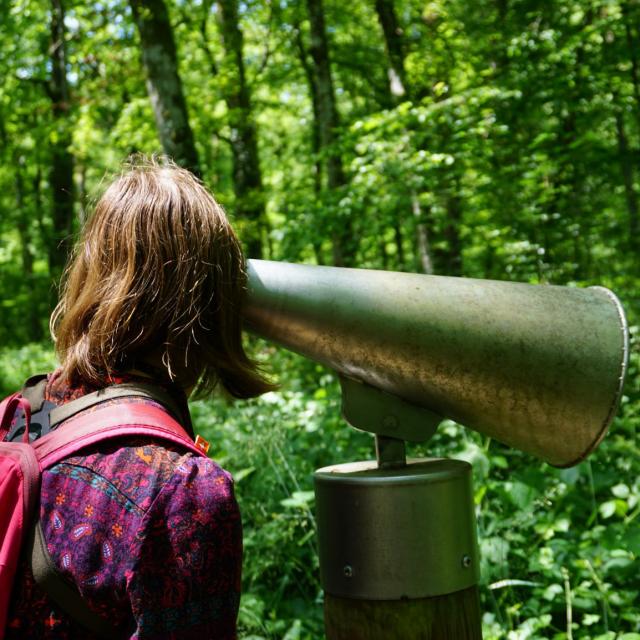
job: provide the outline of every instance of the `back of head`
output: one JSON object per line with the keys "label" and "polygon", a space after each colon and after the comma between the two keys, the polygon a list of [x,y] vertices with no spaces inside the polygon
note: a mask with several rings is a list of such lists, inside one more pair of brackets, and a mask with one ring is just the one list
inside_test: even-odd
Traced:
{"label": "back of head", "polygon": [[241,311],[246,279],[244,260],[238,240],[223,210],[195,176],[171,163],[149,160],[132,166],[111,184],[97,203],[67,268],[61,299],[52,317],[51,326],[64,375],[71,382],[100,383],[114,373],[133,368],[143,361],[161,363],[169,375],[187,389],[198,384],[199,391],[210,390],[219,382],[235,397],[253,397],[271,388],[244,352],[241,336]]}

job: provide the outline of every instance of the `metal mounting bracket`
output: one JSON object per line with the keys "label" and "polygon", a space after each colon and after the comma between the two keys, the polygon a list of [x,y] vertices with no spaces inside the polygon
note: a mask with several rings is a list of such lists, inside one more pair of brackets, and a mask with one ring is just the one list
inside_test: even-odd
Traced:
{"label": "metal mounting bracket", "polygon": [[406,465],[406,458],[405,441],[400,439],[392,438],[385,436],[375,435],[376,457],[379,468],[398,468]]}
{"label": "metal mounting bracket", "polygon": [[395,395],[383,391],[375,387],[346,376],[339,376],[342,393],[342,413],[344,418],[353,427],[385,437],[413,442],[425,442],[431,438],[444,418],[429,410],[410,403]]}

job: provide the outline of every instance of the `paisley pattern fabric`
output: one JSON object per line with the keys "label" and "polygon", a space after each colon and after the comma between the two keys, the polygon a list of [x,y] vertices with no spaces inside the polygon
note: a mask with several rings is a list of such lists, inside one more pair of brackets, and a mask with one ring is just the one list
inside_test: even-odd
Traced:
{"label": "paisley pattern fabric", "polygon": [[[122,629],[121,638],[140,639],[213,638],[223,640],[235,638],[240,589],[241,555],[241,521],[230,475],[210,459],[196,456],[168,443],[160,445],[145,437],[128,437],[94,446],[45,471],[42,475],[40,521],[50,554],[61,575],[75,585],[91,609]],[[93,640],[94,636],[59,609],[34,581],[27,562],[23,559],[8,618],[7,640],[28,639]],[[50,375],[46,397],[58,405],[96,389],[85,387],[71,389],[55,374]],[[130,381],[132,377],[120,376],[112,382]]]}

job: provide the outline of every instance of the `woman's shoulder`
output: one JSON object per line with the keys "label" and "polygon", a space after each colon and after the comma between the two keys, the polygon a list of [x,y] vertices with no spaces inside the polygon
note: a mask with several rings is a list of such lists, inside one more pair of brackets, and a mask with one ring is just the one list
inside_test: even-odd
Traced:
{"label": "woman's shoulder", "polygon": [[[68,485],[67,480],[72,482],[75,492],[100,493],[116,501],[128,503],[128,509],[142,513],[149,509],[167,483],[171,484],[173,492],[185,491],[204,500],[216,497],[222,499],[233,492],[231,476],[212,460],[192,453],[188,449],[177,444],[147,435],[130,435],[96,443],[89,448],[81,450],[45,472],[50,483]],[[57,405],[65,404],[97,389],[93,386],[82,385],[72,386],[62,380],[58,372],[54,372],[49,378],[45,397]],[[161,407],[161,403],[149,398],[125,397],[106,401],[97,406],[112,403],[123,405],[134,402],[146,406]],[[109,381],[110,384],[136,381],[134,377],[123,375]],[[171,391],[186,406],[186,398],[165,386],[164,391]],[[193,436],[190,424],[184,426],[189,437]],[[91,412],[93,407],[84,411]]]}
{"label": "woman's shoulder", "polygon": [[172,541],[171,546],[174,551],[182,547],[188,556],[193,549],[199,546],[203,552],[214,541],[219,550],[224,548],[236,557],[239,552],[238,546],[241,535],[241,518],[231,475],[211,459],[189,454],[179,461],[149,507],[139,530],[139,539],[147,539],[147,553],[158,560],[154,539],[158,537]]}
{"label": "woman's shoulder", "polygon": [[148,510],[166,484],[170,483],[174,491],[186,491],[204,495],[217,495],[224,489],[229,489],[232,484],[231,476],[212,460],[195,455],[172,443],[157,442],[147,436],[139,437],[134,436],[94,445],[90,450],[71,456],[44,473],[61,481],[72,480],[77,490],[85,487],[87,492],[100,492],[116,500],[130,502],[130,508],[140,512]]}

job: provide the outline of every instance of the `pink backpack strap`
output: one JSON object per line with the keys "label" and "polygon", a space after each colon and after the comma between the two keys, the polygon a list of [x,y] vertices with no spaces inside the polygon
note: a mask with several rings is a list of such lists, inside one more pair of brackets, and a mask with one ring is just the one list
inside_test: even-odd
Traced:
{"label": "pink backpack strap", "polygon": [[21,407],[25,415],[25,422],[26,426],[23,441],[28,443],[28,429],[30,421],[31,411],[31,406],[28,400],[22,397],[21,393],[17,392],[6,398],[0,403],[0,441],[4,440],[11,427],[11,423],[17,408]]}
{"label": "pink backpack strap", "polygon": [[147,435],[158,440],[162,440],[177,444],[201,456],[207,456],[189,437],[181,425],[162,409],[151,405],[138,403],[109,405],[81,414],[66,421],[59,428],[35,441],[33,445],[42,468],[48,467],[75,453],[84,447],[116,437]]}

